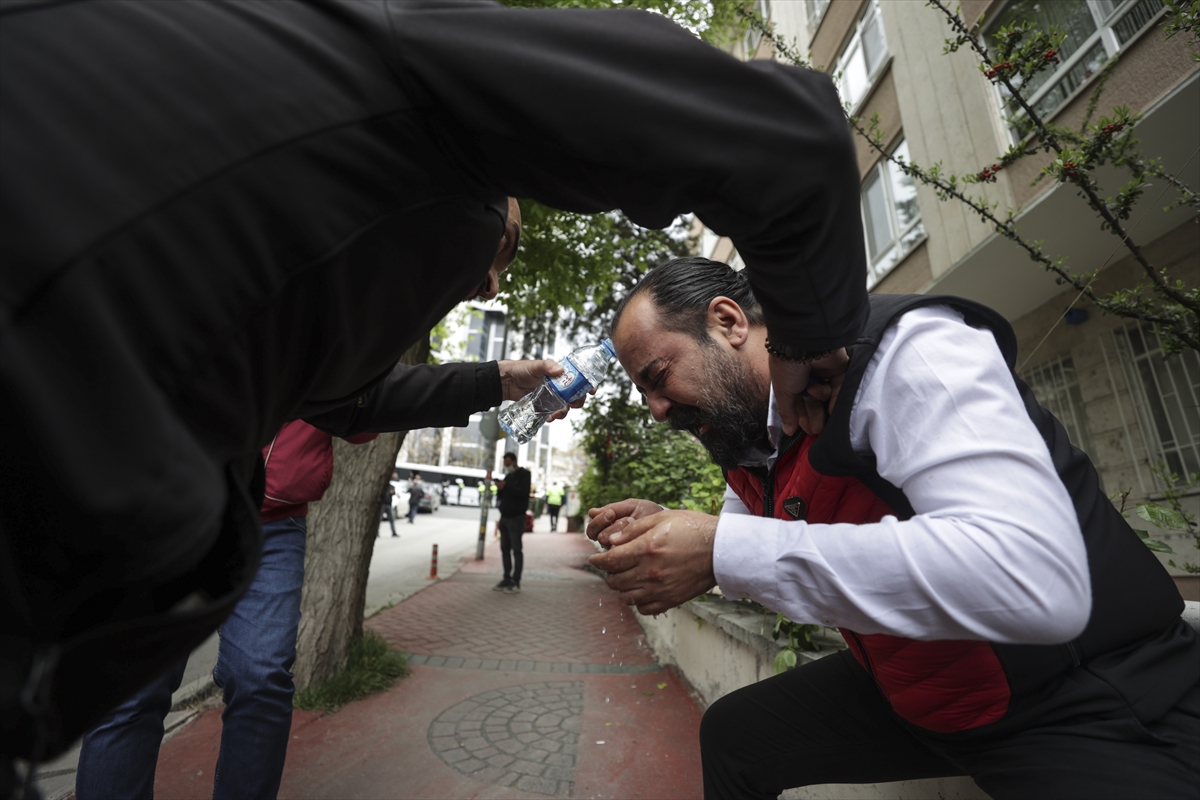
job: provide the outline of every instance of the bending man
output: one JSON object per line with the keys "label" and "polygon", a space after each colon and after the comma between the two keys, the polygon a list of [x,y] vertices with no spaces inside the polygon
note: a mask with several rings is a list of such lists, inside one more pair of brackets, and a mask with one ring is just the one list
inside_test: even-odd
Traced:
{"label": "bending man", "polygon": [[819,437],[784,435],[770,387],[761,310],[744,276],[714,262],[691,258],[661,266],[635,287],[613,323],[616,353],[658,420],[695,433],[726,473],[729,491],[719,519],[631,499],[593,512],[589,535],[615,547],[592,558],[624,601],[657,614],[719,584],[727,596],[748,596],[794,620],[841,627],[849,649],[732,693],[710,707],[700,728],[706,797],[772,798],[788,787],[821,783],[860,783],[967,774],[992,796],[1186,797],[1199,780],[1200,648],[1194,631],[1179,619],[1183,601],[1164,570],[1106,498],[1090,462],[1011,370],[1016,343],[1004,319],[974,302],[949,297],[873,296],[866,334],[855,344],[831,418]]}

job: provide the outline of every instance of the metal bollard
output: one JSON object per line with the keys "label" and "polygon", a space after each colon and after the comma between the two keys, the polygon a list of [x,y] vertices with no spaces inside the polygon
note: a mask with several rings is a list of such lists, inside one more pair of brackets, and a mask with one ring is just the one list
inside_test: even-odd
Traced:
{"label": "metal bollard", "polygon": [[438,544],[432,544],[431,568],[430,573],[427,577],[427,579],[434,580],[438,579],[438,571],[437,567],[438,557]]}

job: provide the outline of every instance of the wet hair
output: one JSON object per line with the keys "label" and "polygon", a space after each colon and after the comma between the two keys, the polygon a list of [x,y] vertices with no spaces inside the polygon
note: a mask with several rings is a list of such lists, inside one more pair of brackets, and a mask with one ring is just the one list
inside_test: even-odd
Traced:
{"label": "wet hair", "polygon": [[686,257],[669,261],[651,270],[633,288],[617,307],[612,324],[612,331],[616,330],[622,315],[631,300],[641,294],[648,292],[659,312],[663,329],[691,334],[701,344],[707,343],[707,313],[711,301],[718,296],[728,297],[741,307],[751,325],[762,326],[765,322],[761,307],[753,293],[748,278],[743,271],[737,271],[723,263],[700,257]]}

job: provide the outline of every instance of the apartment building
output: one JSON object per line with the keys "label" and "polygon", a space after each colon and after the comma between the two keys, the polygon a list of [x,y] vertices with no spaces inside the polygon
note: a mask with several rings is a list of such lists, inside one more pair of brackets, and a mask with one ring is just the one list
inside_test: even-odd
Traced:
{"label": "apartment building", "polygon": [[[933,191],[905,176],[860,138],[858,146],[864,232],[869,260],[868,286],[872,292],[953,294],[977,300],[999,311],[1014,325],[1020,344],[1018,371],[1066,427],[1074,443],[1092,456],[1108,493],[1131,490],[1130,502],[1159,497],[1166,484],[1153,470],[1160,463],[1179,474],[1200,472],[1200,358],[1192,351],[1167,358],[1150,328],[1102,313],[1075,290],[1065,291],[1054,278],[960,203],[939,201]],[[970,51],[943,54],[944,41],[953,35],[941,13],[917,0],[758,0],[757,8],[814,66],[833,74],[850,113],[866,120],[878,114],[888,150],[925,167],[940,161],[945,172],[976,174],[1027,133],[1027,125],[983,75]],[[1057,125],[1080,127],[1089,96],[1107,59],[1116,59],[1096,116],[1122,104],[1145,115],[1136,130],[1146,157],[1157,157],[1191,186],[1200,186],[1200,71],[1182,35],[1166,41],[1159,26],[1166,9],[1160,0],[961,0],[962,18],[985,33],[1011,21],[1028,20],[1067,32],[1055,71],[1035,78],[1031,103]],[[1003,209],[1020,208],[1019,231],[1079,272],[1106,267],[1094,285],[1099,294],[1138,282],[1140,269],[1069,186],[1035,178],[1048,160],[1029,157],[1000,173],[996,183],[972,187]],[[1200,225],[1193,210],[1161,211],[1175,196],[1153,185],[1132,214],[1132,235],[1151,259],[1194,286],[1200,283]],[[742,57],[773,58],[771,43],[751,34],[733,48]],[[706,233],[701,246],[712,258],[739,263],[731,243]],[[1200,562],[1188,536],[1163,534],[1182,560]],[[1176,579],[1188,599],[1200,599],[1200,579]],[[1109,194],[1129,178],[1114,171],[1100,176]],[[1185,499],[1193,512],[1200,508],[1200,493]]]}

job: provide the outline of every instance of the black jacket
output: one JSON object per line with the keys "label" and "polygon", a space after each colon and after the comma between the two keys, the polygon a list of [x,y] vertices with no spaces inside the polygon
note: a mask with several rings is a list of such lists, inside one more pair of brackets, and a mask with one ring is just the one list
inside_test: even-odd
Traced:
{"label": "black jacket", "polygon": [[[825,75],[766,62],[738,63],[663,18],[643,12],[508,9],[486,2],[280,2],[40,3],[17,0],[0,7],[0,419],[0,751],[50,756],[123,697],[201,641],[243,592],[257,563],[257,453],[285,420],[337,410],[383,379],[401,354],[481,282],[501,234],[509,194],[584,213],[621,207],[638,223],[657,228],[690,211],[737,244],[776,341],[817,351],[853,341],[865,319],[865,273],[855,152],[833,85]],[[34,712],[18,700],[32,674],[45,698]]]}
{"label": "black jacket", "polygon": [[531,482],[531,473],[525,468],[518,467],[504,478],[504,487],[498,491],[498,505],[501,516],[523,516],[528,508]]}

